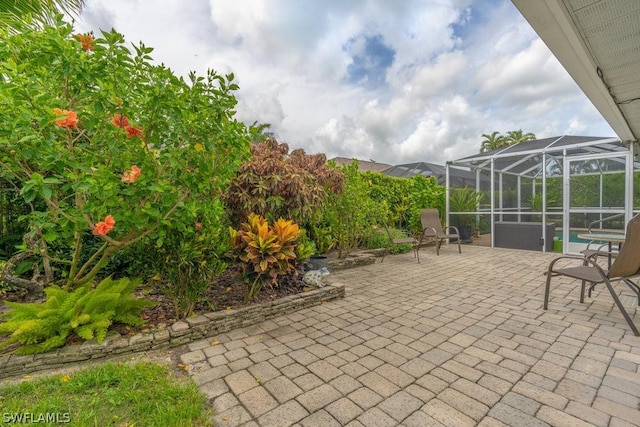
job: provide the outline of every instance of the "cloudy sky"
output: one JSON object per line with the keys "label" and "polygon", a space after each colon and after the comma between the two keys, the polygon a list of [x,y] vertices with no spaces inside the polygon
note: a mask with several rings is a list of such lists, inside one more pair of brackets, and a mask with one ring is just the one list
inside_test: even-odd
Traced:
{"label": "cloudy sky", "polygon": [[509,0],[89,0],[76,27],[83,32],[114,28],[132,43],[142,42],[155,49],[152,57],[182,76],[193,70],[202,75],[209,67],[222,74],[233,72],[239,85],[237,117],[246,123],[269,123],[278,140],[311,153],[325,152],[328,158],[339,156],[395,164],[423,161],[440,164],[478,152],[484,134],[521,129],[540,138],[564,135],[616,136],[612,130]]}

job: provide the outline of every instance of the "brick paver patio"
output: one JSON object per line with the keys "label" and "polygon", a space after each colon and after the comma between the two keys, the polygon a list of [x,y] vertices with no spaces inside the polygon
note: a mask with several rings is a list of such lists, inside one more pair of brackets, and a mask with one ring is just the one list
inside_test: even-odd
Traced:
{"label": "brick paver patio", "polygon": [[[181,361],[191,366],[192,377],[211,400],[217,426],[475,426],[640,426],[640,337],[634,337],[609,295],[598,290],[583,305],[578,302],[579,282],[554,278],[549,311],[542,311],[543,273],[554,254],[465,246],[461,255],[451,246],[445,246],[437,257],[434,248],[422,249],[420,265],[411,254],[387,256],[383,263],[331,273],[331,281],[345,284],[347,297],[189,345]],[[627,288],[616,284],[635,323],[640,324],[640,313]]]}

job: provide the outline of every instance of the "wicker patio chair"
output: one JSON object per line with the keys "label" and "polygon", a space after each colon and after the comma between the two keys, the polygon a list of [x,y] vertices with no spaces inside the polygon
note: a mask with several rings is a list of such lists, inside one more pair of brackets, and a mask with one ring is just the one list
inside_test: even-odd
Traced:
{"label": "wicker patio chair", "polygon": [[446,227],[447,232],[443,231],[442,223],[439,216],[439,211],[436,209],[423,209],[421,212],[421,222],[423,230],[422,243],[428,242],[432,240],[436,242],[436,254],[439,255],[440,247],[443,241],[450,239],[456,239],[458,247],[459,253],[461,253],[460,235],[457,227],[453,226]]}
{"label": "wicker patio chair", "polygon": [[[640,228],[640,215],[636,215],[627,225],[626,238],[612,264],[608,270],[602,268],[594,257],[564,256],[553,259],[548,267],[544,299],[544,310],[548,308],[551,278],[557,276],[566,276],[574,279],[581,280],[580,297],[580,303],[584,302],[585,287],[589,283],[589,291],[597,284],[603,283],[611,295],[615,303],[635,335],[640,337],[640,334],[631,317],[621,302],[611,282],[622,281],[640,298],[640,288],[629,279],[640,276]],[[561,268],[556,267],[556,262],[563,260],[575,260],[577,265],[573,266],[563,263]]]}

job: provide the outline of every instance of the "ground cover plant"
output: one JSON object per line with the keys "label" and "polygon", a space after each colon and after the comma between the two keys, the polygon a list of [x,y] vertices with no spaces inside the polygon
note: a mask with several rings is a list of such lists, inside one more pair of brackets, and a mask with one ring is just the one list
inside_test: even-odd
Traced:
{"label": "ground cover plant", "polygon": [[86,340],[94,339],[99,343],[105,339],[109,328],[114,322],[129,325],[138,326],[144,323],[140,316],[142,309],[155,305],[151,302],[131,296],[138,283],[125,278],[116,281],[106,278],[92,290],[90,283],[79,287],[70,292],[52,285],[45,289],[46,300],[42,302],[22,304],[5,302],[11,309],[0,317],[7,317],[0,325],[0,334],[11,334],[8,338],[0,342],[0,349],[13,344],[20,345],[14,354],[29,354],[42,353],[57,347],[63,347],[72,333]]}
{"label": "ground cover plant", "polygon": [[[61,374],[25,380],[20,383],[0,386],[0,405],[2,409],[3,423],[21,425],[17,420],[22,416],[23,425],[30,425],[42,417],[38,425],[56,425],[65,424],[79,426],[154,426],[158,427],[191,426],[211,426],[211,415],[206,408],[206,397],[198,392],[197,386],[186,377],[181,377],[165,366],[152,363],[120,364],[110,363],[67,374]],[[52,422],[44,422],[46,416]]]}

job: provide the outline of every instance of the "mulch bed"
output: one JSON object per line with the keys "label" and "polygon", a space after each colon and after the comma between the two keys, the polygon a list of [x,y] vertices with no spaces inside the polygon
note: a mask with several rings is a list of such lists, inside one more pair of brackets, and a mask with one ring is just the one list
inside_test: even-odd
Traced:
{"label": "mulch bed", "polygon": [[[278,287],[265,285],[254,300],[250,302],[245,301],[248,285],[244,282],[238,269],[231,267],[215,280],[203,294],[195,306],[194,315],[238,308],[250,305],[260,304],[300,293],[303,289],[302,274],[294,274],[286,276],[280,278]],[[146,323],[140,327],[133,327],[123,326],[124,330],[120,329],[122,335],[126,331],[130,334],[151,329],[155,329],[170,325],[178,320],[173,302],[162,293],[159,285],[150,285],[147,290],[143,290],[140,296],[155,302],[156,306],[145,309],[141,314]]]}

